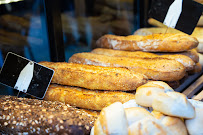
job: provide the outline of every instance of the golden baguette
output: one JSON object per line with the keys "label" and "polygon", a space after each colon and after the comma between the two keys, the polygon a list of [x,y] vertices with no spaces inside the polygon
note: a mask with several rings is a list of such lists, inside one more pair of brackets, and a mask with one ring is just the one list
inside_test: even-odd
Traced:
{"label": "golden baguette", "polygon": [[174,55],[160,55],[162,56],[153,53],[138,51],[133,52],[129,51],[124,51],[109,49],[98,48],[91,51],[93,53],[105,55],[111,56],[122,57],[140,58],[161,58],[172,59],[177,61],[181,63],[185,66],[187,72],[188,71],[193,70],[195,65],[195,63],[192,59],[187,56],[178,54]]}
{"label": "golden baguette", "polygon": [[146,36],[134,35],[126,36],[106,35],[102,36],[99,40],[98,38],[97,43],[96,41],[97,48],[105,48],[118,50],[133,51],[139,51],[158,52],[180,52],[189,50],[197,47],[199,42],[198,41],[195,37],[190,36],[186,34],[179,33],[175,34],[169,33],[166,34],[155,34]]}
{"label": "golden baguette", "polygon": [[75,63],[79,63],[84,64],[101,66],[108,67],[124,67],[134,71],[145,75],[150,79],[155,80],[170,81],[174,81],[179,80],[184,77],[185,73],[185,68],[181,63],[174,60],[167,59],[163,58],[138,58],[118,57],[109,56],[91,53],[77,53],[70,57],[69,62]]}
{"label": "golden baguette", "polygon": [[127,93],[119,91],[103,91],[89,90],[77,87],[65,86],[51,84],[48,89],[44,98],[46,100],[54,101],[58,101],[69,104],[72,106],[74,106],[87,109],[96,110],[100,110],[105,107],[115,102],[120,102],[124,103],[130,100],[135,98],[134,94]]}
{"label": "golden baguette", "polygon": [[89,89],[108,90],[124,90],[122,91],[134,90],[138,87],[146,83],[148,78],[144,75],[139,73],[135,73],[134,71],[129,70],[125,68],[105,67],[100,66],[86,65],[73,63],[59,62],[53,63],[55,62],[40,62],[39,64],[43,65],[52,69],[55,71],[54,75],[52,79],[52,83],[55,83],[65,85],[76,86],[85,88]]}
{"label": "golden baguette", "polygon": [[189,57],[196,63],[200,62],[199,61],[199,57],[198,53],[196,49],[191,49],[191,50],[183,52],[171,53],[166,53],[168,52],[164,53],[157,53],[155,54],[162,55],[174,55],[179,54],[184,55]]}

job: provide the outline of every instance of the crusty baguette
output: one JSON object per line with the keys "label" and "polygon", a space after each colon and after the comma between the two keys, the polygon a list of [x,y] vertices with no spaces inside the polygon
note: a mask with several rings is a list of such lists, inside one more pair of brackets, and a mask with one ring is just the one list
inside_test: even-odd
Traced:
{"label": "crusty baguette", "polygon": [[[176,29],[171,28],[157,27],[153,27],[151,28],[143,28],[139,29],[134,32],[134,35],[140,35],[144,36],[148,35],[161,33],[165,33],[167,29],[167,33],[184,33]],[[203,28],[201,27],[196,27],[193,32],[191,36],[196,37],[199,43],[197,47],[197,51],[199,52],[203,52]]]}
{"label": "crusty baguette", "polygon": [[190,35],[180,33],[176,34],[166,33],[168,34],[156,34],[145,36],[134,35],[126,36],[106,35],[103,36],[99,39],[98,39],[96,43],[98,48],[106,48],[119,50],[132,51],[139,51],[158,52],[180,52],[189,50],[197,47],[199,42],[198,41],[195,37],[189,36]]}
{"label": "crusty baguette", "polygon": [[45,100],[58,101],[69,104],[73,106],[74,106],[87,109],[96,110],[100,110],[105,107],[115,102],[120,102],[124,103],[130,100],[135,98],[134,95],[134,94],[122,92],[120,91],[103,91],[89,90],[77,87],[65,86],[51,84],[48,89],[44,98]]}
{"label": "crusty baguette", "polygon": [[0,99],[0,133],[7,134],[31,134],[35,135],[56,134],[67,134],[71,135],[80,134],[85,134],[90,135],[90,130],[94,123],[97,117],[93,116],[89,113],[85,112],[84,109],[79,109],[63,103],[59,102],[54,102],[35,99],[21,98],[10,96],[6,96]]}
{"label": "crusty baguette", "polygon": [[54,70],[55,72],[51,83],[55,83],[65,85],[76,86],[85,88],[89,89],[108,90],[122,90],[126,91],[130,90],[134,90],[138,87],[146,83],[147,82],[147,78],[145,75],[129,70],[125,68],[105,67],[100,66],[86,65],[73,63],[59,62],[53,63],[55,62],[42,62],[38,63],[41,64]]}
{"label": "crusty baguette", "polygon": [[167,28],[167,26],[159,21],[155,19],[151,18],[149,18],[148,21],[149,24],[154,26]]}
{"label": "crusty baguette", "polygon": [[184,55],[189,57],[196,63],[200,62],[199,61],[199,57],[198,53],[196,49],[191,49],[191,50],[183,52],[173,53],[157,53],[155,54],[162,55],[175,55],[179,54]]}
{"label": "crusty baguette", "polygon": [[76,63],[86,64],[93,65],[97,65],[109,67],[124,67],[134,71],[137,72],[141,73],[145,75],[150,79],[155,80],[170,81],[174,81],[179,80],[184,77],[185,73],[185,68],[181,63],[174,60],[167,59],[161,58],[152,58],[154,59],[146,58],[137,58],[117,57],[103,55],[91,53],[75,53],[69,60],[69,62]]}
{"label": "crusty baguette", "polygon": [[187,72],[188,71],[193,70],[195,65],[195,63],[192,59],[187,56],[178,54],[174,55],[169,55],[171,54],[167,55],[168,54],[164,55],[158,55],[153,53],[138,51],[133,52],[129,51],[123,51],[110,49],[98,48],[91,51],[93,53],[106,55],[110,56],[123,57],[142,58],[161,58],[172,59],[177,61],[181,63],[185,66]]}
{"label": "crusty baguette", "polygon": [[152,27],[150,28],[141,28],[135,31],[134,34],[135,35],[143,35],[143,36],[155,34],[162,33],[166,33],[164,32],[171,33],[180,33],[182,32],[176,29],[171,28],[169,27],[170,28],[160,27]]}

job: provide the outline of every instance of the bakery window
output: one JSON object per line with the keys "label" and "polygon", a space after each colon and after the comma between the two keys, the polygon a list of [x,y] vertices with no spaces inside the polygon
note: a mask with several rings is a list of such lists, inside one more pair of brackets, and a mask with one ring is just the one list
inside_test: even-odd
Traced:
{"label": "bakery window", "polygon": [[[143,22],[139,20],[143,11],[141,8],[144,4],[138,0],[121,0],[119,1],[115,0],[111,1],[93,0],[63,0],[59,1],[49,0],[2,0],[0,4],[0,67],[2,67],[5,58],[8,52],[12,52],[18,54],[36,62],[45,61],[67,61],[74,53],[91,51],[95,47],[95,43],[98,38],[105,34],[127,35],[131,34],[143,24]],[[14,93],[6,93],[10,95]]]}

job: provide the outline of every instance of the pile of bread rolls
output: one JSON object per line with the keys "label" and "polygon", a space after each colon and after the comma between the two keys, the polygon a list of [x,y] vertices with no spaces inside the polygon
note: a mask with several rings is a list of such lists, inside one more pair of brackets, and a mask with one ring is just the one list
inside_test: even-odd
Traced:
{"label": "pile of bread rolls", "polygon": [[123,104],[119,102],[114,103],[102,109],[99,116],[95,122],[90,135],[97,135],[101,134],[103,135],[107,134],[130,135],[147,135],[151,134],[156,135],[185,135],[189,134],[194,135],[199,135],[203,134],[203,117],[200,115],[203,110],[203,102],[193,100],[188,98],[183,94],[176,92],[169,86],[165,83],[161,81],[151,81],[139,87],[135,95],[135,99],[127,102]]}

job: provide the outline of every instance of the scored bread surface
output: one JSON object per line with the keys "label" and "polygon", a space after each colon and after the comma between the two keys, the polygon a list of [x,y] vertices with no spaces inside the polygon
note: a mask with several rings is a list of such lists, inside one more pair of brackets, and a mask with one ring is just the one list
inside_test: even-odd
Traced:
{"label": "scored bread surface", "polygon": [[84,64],[101,66],[110,67],[124,67],[134,71],[145,75],[150,79],[155,80],[170,81],[174,81],[179,80],[185,76],[185,72],[186,72],[185,68],[181,63],[174,60],[167,59],[161,58],[152,58],[154,59],[148,58],[139,58],[133,59],[135,58],[120,57],[116,57],[103,55],[90,53],[75,53],[69,60],[69,62],[76,63]]}
{"label": "scored bread surface", "polygon": [[110,56],[122,57],[139,58],[159,58],[172,59],[177,61],[184,65],[186,69],[186,71],[189,71],[194,69],[195,63],[190,57],[183,55],[178,54],[172,55],[168,54],[164,55],[158,55],[153,53],[138,51],[130,52],[132,51],[123,51],[110,49],[98,48],[91,51],[93,53],[105,55]]}
{"label": "scored bread surface", "polygon": [[144,36],[136,35],[125,36],[107,35],[102,36],[100,39],[98,39],[96,43],[98,48],[106,48],[119,50],[134,51],[139,51],[158,52],[180,52],[189,50],[197,47],[199,43],[197,39],[194,37],[190,36],[186,34],[182,34],[178,33],[178,34],[167,33],[165,34],[156,34]]}
{"label": "scored bread surface", "polygon": [[100,110],[105,107],[115,102],[120,102],[124,103],[132,99],[134,99],[134,94],[122,92],[120,91],[103,91],[89,90],[81,88],[68,86],[63,86],[59,85],[51,84],[48,89],[44,98],[45,100],[58,101],[67,103],[73,106],[74,106],[87,109],[96,110]]}

